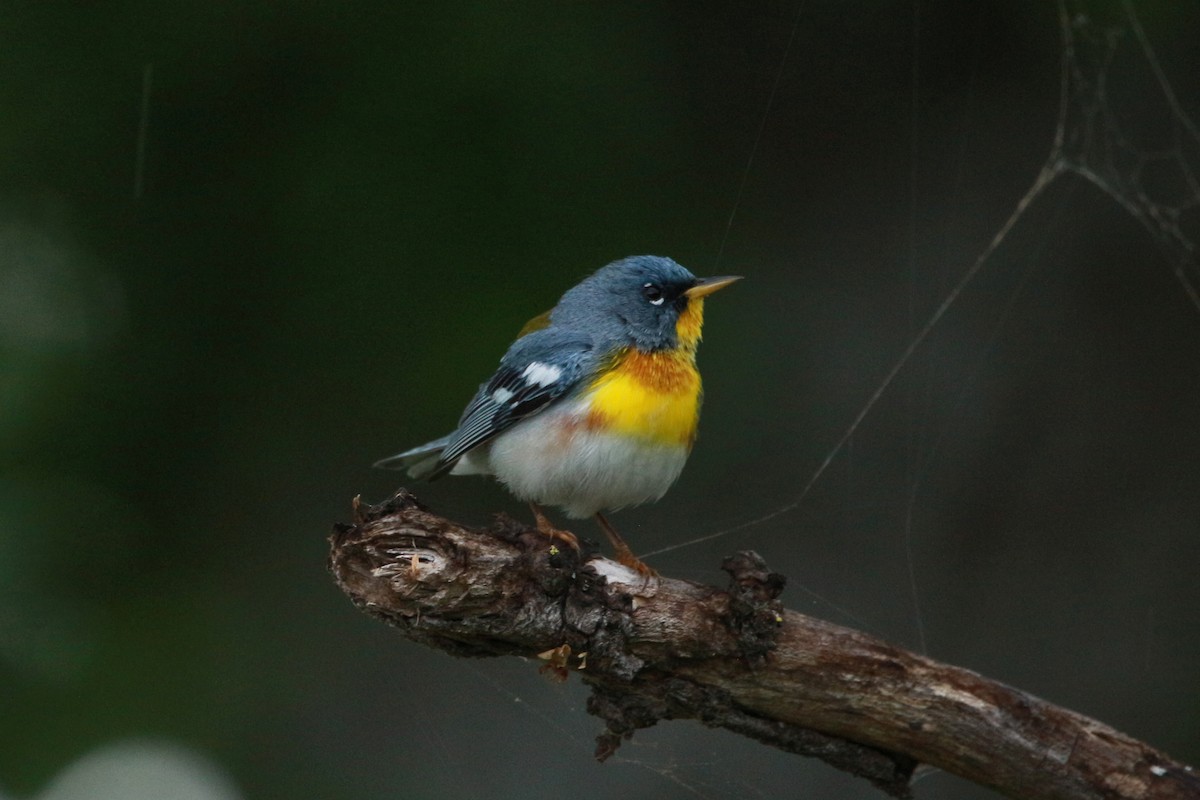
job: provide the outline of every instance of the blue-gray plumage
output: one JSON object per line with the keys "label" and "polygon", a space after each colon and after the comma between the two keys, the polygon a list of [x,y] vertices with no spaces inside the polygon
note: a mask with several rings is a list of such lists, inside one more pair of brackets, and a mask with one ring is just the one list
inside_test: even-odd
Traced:
{"label": "blue-gray plumage", "polygon": [[[515,342],[503,358],[499,369],[488,382],[482,385],[460,418],[458,429],[451,435],[430,478],[435,478],[451,470],[461,456],[576,388],[582,375],[590,372],[599,356],[591,338],[555,326],[551,327],[529,333]],[[557,371],[554,381],[546,382],[531,379],[530,366],[534,364],[541,365],[540,374],[547,375],[552,369]]]}
{"label": "blue-gray plumage", "polygon": [[[598,512],[659,499],[677,478],[689,453],[699,410],[700,381],[694,365],[702,320],[703,297],[738,279],[734,277],[700,279],[668,257],[636,256],[610,263],[566,292],[540,325],[520,336],[503,356],[495,374],[479,388],[461,416],[455,432],[378,462],[375,466],[404,469],[417,478],[435,478],[445,474],[493,474],[517,496],[533,503],[557,504],[574,517],[596,515],[624,561],[645,570]],[[548,525],[538,510],[539,526]]]}

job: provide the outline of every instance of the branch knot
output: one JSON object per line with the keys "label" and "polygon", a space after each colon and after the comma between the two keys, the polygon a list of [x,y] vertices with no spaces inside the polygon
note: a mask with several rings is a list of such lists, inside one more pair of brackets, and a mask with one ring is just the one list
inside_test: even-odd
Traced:
{"label": "branch knot", "polygon": [[754,551],[741,551],[723,560],[721,568],[731,576],[728,591],[730,600],[728,624],[737,637],[743,657],[750,662],[764,660],[768,653],[776,647],[776,641],[784,620],[784,607],[779,598],[786,584],[786,577],[767,568],[765,560]]}

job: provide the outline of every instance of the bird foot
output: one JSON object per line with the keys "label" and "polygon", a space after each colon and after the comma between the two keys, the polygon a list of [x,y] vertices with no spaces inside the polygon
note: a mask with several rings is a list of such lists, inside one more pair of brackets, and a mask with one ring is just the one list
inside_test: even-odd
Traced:
{"label": "bird foot", "polygon": [[639,559],[627,548],[627,547],[623,549],[618,549],[615,553],[616,560],[621,564],[635,571],[641,576],[646,579],[659,577],[659,573],[647,564]]}
{"label": "bird foot", "polygon": [[636,557],[623,539],[603,514],[597,513],[595,518],[613,547],[616,560],[621,564],[635,571],[646,580],[658,577],[658,572]]}
{"label": "bird foot", "polygon": [[559,529],[554,526],[537,505],[531,503],[530,505],[535,518],[535,523],[538,530],[548,536],[552,540],[556,539],[563,542],[567,546],[579,552],[580,546],[577,537],[571,532]]}

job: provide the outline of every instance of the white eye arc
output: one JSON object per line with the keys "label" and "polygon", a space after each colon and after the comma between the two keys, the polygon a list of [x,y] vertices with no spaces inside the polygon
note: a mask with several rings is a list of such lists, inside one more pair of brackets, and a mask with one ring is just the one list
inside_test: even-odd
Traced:
{"label": "white eye arc", "polygon": [[653,283],[647,283],[643,285],[642,292],[643,296],[653,305],[660,306],[664,303],[665,298],[662,293],[661,289]]}

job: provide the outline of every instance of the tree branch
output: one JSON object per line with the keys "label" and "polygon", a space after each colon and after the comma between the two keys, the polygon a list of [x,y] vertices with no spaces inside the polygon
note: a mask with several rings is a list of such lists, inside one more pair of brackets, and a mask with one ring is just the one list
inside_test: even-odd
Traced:
{"label": "tree branch", "polygon": [[563,679],[573,671],[593,690],[587,709],[607,722],[598,740],[597,758],[604,759],[636,730],[666,719],[693,719],[742,734],[787,751],[812,756],[867,779],[894,797],[910,797],[909,782],[917,764],[928,764],[1017,798],[1179,800],[1200,798],[1200,779],[1193,769],[1096,721],[965,670],[888,645],[865,634],[784,609],[777,598],[785,582],[752,553],[739,553],[724,562],[732,581],[726,590],[663,577],[648,579],[593,553],[579,554],[504,516],[489,530],[472,530],[435,515],[403,489],[380,506],[354,505],[354,525],[338,525],[331,537],[330,567],[338,584],[360,608],[398,628],[407,638],[461,656],[536,655],[546,660],[542,670]]}

